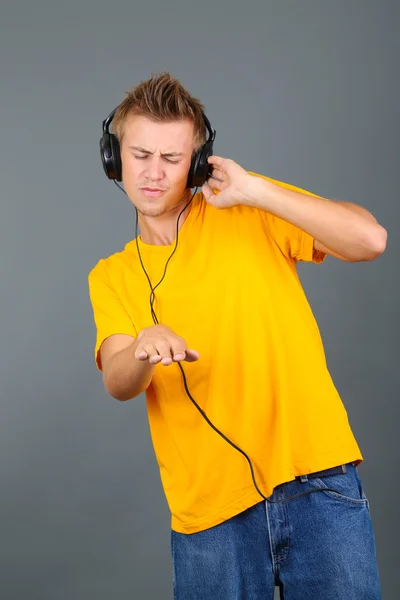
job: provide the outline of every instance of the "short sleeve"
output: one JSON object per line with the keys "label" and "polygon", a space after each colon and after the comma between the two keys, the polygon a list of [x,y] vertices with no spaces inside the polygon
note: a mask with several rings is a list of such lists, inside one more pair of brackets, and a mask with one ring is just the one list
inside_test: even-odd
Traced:
{"label": "short sleeve", "polygon": [[322,263],[326,257],[326,253],[319,251],[314,248],[314,238],[310,235],[297,227],[271,214],[264,211],[260,211],[261,215],[271,236],[279,247],[282,252],[287,258],[291,258],[295,261],[313,262],[317,264]]}
{"label": "short sleeve", "polygon": [[[314,238],[310,235],[292,224],[272,214],[262,210],[259,210],[260,215],[265,224],[268,231],[283,254],[288,258],[297,261],[313,262],[317,264],[322,263],[325,259],[327,255],[323,252],[314,249]],[[301,193],[315,197],[319,197],[317,195],[287,183],[281,182],[262,175],[250,174],[261,177],[270,181],[279,186]]]}
{"label": "short sleeve", "polygon": [[97,368],[102,371],[100,356],[99,350],[104,340],[108,337],[114,334],[126,334],[137,338],[137,332],[132,320],[121,302],[117,292],[114,288],[107,273],[104,259],[101,259],[88,276],[89,295],[92,307],[94,320],[96,328],[96,335],[94,352],[94,356]]}

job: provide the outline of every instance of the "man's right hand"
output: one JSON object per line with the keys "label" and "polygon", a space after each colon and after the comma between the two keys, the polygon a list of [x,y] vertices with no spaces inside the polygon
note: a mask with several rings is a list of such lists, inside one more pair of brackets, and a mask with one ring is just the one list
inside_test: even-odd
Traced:
{"label": "man's right hand", "polygon": [[147,361],[153,365],[160,363],[165,366],[172,364],[172,362],[178,362],[182,361],[193,362],[199,360],[199,353],[192,349],[188,349],[185,340],[181,337],[177,335],[168,327],[162,324],[158,324],[141,330],[137,337],[135,352],[135,358],[141,361]]}

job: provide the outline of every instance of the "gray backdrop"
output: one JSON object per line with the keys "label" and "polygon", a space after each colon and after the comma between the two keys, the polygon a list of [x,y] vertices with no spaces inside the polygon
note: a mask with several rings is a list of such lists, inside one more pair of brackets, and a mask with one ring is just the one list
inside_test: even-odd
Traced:
{"label": "gray backdrop", "polygon": [[124,92],[154,71],[171,70],[192,93],[200,97],[217,132],[215,153],[232,158],[248,169],[286,181],[328,197],[348,200],[367,207],[389,231],[387,252],[374,263],[347,264],[329,257],[323,266],[300,265],[300,274],[323,336],[329,366],[365,459],[359,470],[371,504],[384,600],[398,598],[397,537],[400,533],[396,510],[399,440],[398,297],[399,216],[398,177],[399,137],[399,2],[395,0],[277,1],[181,3],[145,3],[72,0],[65,2],[2,2],[0,27],[1,93],[1,216],[0,222],[1,328],[1,521],[0,600],[172,599],[169,516],[151,446],[143,396],[124,404],[107,397],[93,359],[95,332],[87,290],[87,273],[100,258],[121,249],[134,234],[134,211],[127,198],[103,175],[98,148],[102,120],[125,96]]}

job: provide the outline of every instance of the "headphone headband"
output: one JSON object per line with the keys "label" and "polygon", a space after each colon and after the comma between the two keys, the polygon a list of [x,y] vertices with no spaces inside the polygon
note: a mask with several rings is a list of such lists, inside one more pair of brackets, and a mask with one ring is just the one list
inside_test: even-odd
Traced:
{"label": "headphone headband", "polygon": [[[209,137],[207,141],[214,141],[216,134],[216,130],[212,128],[211,124],[205,113],[202,113],[203,118],[207,131],[208,129]],[[103,122],[102,125],[103,132],[109,133],[109,128],[118,108],[117,106],[108,116]]]}
{"label": "headphone headband", "polygon": [[109,131],[109,127],[113,119],[115,114],[118,107],[116,107],[108,116],[102,123],[103,133],[106,132],[108,133]]}

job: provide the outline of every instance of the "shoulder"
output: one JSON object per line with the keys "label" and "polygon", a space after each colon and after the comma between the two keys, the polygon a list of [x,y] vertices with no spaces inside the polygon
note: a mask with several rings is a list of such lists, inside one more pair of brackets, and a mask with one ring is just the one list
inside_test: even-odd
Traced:
{"label": "shoulder", "polygon": [[89,280],[96,277],[108,277],[122,269],[128,264],[132,264],[133,256],[135,255],[134,250],[136,240],[135,239],[126,243],[125,247],[121,250],[115,252],[110,255],[100,258],[90,270],[88,276]]}

